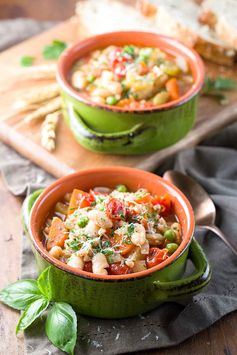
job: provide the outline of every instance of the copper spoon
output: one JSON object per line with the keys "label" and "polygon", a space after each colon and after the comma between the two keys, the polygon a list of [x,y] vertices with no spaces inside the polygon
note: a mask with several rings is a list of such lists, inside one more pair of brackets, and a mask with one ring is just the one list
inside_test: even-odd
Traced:
{"label": "copper spoon", "polygon": [[165,179],[172,183],[182,191],[186,196],[189,200],[193,208],[197,227],[210,230],[216,234],[231,249],[236,256],[237,254],[237,248],[230,242],[222,231],[215,225],[216,213],[216,209],[214,204],[207,192],[194,180],[186,175],[174,170],[169,170],[163,175],[164,179]]}

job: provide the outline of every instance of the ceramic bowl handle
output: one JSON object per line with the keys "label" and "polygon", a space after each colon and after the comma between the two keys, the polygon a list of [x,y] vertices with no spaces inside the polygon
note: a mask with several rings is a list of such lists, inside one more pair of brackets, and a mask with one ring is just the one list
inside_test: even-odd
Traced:
{"label": "ceramic bowl handle", "polygon": [[193,237],[190,247],[188,257],[193,263],[196,269],[194,274],[176,281],[166,282],[154,281],[154,285],[157,293],[157,298],[161,299],[161,296],[168,301],[171,301],[186,298],[195,294],[201,290],[210,281],[211,275],[211,269],[207,259],[202,249],[197,241]]}
{"label": "ceramic bowl handle", "polygon": [[30,213],[33,206],[35,202],[40,195],[43,191],[43,189],[40,189],[33,192],[33,193],[26,197],[23,203],[21,212],[23,228],[25,233],[28,233],[29,227]]}
{"label": "ceramic bowl handle", "polygon": [[128,130],[114,133],[104,133],[98,132],[87,126],[85,122],[78,112],[76,111],[71,103],[66,105],[66,115],[67,115],[70,127],[75,137],[79,142],[80,144],[89,149],[95,151],[110,153],[120,154],[126,154],[133,153],[133,149],[139,148],[148,141],[154,134],[154,127],[150,127],[144,126],[143,122],[135,125]]}

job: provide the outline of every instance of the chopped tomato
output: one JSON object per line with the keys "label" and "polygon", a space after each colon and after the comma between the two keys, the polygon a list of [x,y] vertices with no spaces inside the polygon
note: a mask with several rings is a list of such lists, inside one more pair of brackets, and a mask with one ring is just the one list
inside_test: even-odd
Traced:
{"label": "chopped tomato", "polygon": [[116,245],[116,250],[120,252],[123,256],[129,253],[134,249],[135,245],[133,244],[128,244],[121,242],[123,241],[123,237],[119,235],[115,235],[114,237],[110,238],[110,241],[113,247],[114,246]]}
{"label": "chopped tomato", "polygon": [[46,246],[47,250],[53,249],[51,248],[55,246],[59,246],[62,248],[64,247],[64,243],[67,238],[68,238],[68,234],[63,222],[60,218],[56,217],[54,217],[51,224],[47,241]]}
{"label": "chopped tomato", "polygon": [[168,258],[168,254],[167,256],[168,250],[166,249],[161,249],[154,247],[152,248],[150,248],[149,253],[146,259],[146,263],[148,268],[154,267],[155,266],[159,264]]}
{"label": "chopped tomato", "polygon": [[115,264],[110,264],[109,268],[108,269],[108,273],[111,275],[117,275],[130,274],[132,271],[133,270],[126,265],[124,264],[113,263]]}
{"label": "chopped tomato", "polygon": [[118,79],[121,79],[125,77],[126,73],[126,68],[124,64],[122,63],[118,63],[114,65],[113,71],[115,75]]}
{"label": "chopped tomato", "polygon": [[83,190],[74,189],[72,193],[70,201],[68,210],[68,214],[72,214],[77,208],[83,208],[91,206],[91,203],[95,201],[94,196],[93,196],[89,193],[82,191]]}
{"label": "chopped tomato", "polygon": [[171,212],[173,206],[172,201],[172,200],[169,194],[165,193],[167,194],[165,194],[161,196],[155,196],[152,201],[153,205],[159,204],[163,207],[161,213],[166,214]]}
{"label": "chopped tomato", "polygon": [[124,204],[117,199],[115,198],[111,198],[108,203],[106,209],[107,214],[110,219],[121,220],[121,219],[125,219],[126,215],[127,212],[125,207]]}
{"label": "chopped tomato", "polygon": [[116,48],[110,52],[108,58],[109,56],[109,61],[112,67],[114,66],[114,64],[120,61],[121,61],[122,56],[121,58],[122,49],[117,47],[118,48]]}
{"label": "chopped tomato", "polygon": [[86,263],[85,261],[83,270],[89,272],[93,272],[92,269],[92,262],[90,261],[87,262]]}

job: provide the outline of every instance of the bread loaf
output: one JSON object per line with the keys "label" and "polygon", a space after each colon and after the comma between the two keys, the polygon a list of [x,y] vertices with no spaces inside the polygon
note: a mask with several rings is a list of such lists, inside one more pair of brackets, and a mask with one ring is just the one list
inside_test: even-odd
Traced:
{"label": "bread loaf", "polygon": [[206,14],[209,21],[212,17],[212,22],[209,26],[211,25],[217,37],[224,41],[228,45],[236,50],[237,50],[237,0],[204,0],[201,5],[202,14]]}
{"label": "bread loaf", "polygon": [[[79,26],[84,28],[87,34],[91,35],[106,32],[120,30],[139,30],[155,32],[171,36],[180,40],[189,46],[194,47],[203,57],[219,64],[230,65],[235,61],[236,55],[236,50],[223,39],[219,38],[216,34],[216,21],[215,16],[212,24],[202,21],[202,17],[205,10],[204,5],[200,5],[194,0],[143,0],[137,1],[137,6],[133,6],[118,0],[82,0],[77,3],[76,10]],[[210,14],[207,19],[210,20]]]}

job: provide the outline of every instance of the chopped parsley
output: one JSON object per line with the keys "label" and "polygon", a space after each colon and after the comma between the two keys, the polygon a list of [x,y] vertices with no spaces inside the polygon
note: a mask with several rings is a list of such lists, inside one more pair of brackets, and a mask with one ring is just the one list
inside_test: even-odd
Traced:
{"label": "chopped parsley", "polygon": [[108,255],[113,255],[114,253],[113,249],[109,248],[111,249],[108,248],[106,249],[101,250],[102,253],[107,256]]}
{"label": "chopped parsley", "polygon": [[107,248],[111,246],[111,242],[107,240],[108,241],[105,241],[102,243],[103,247]]}
{"label": "chopped parsley", "polygon": [[42,54],[44,59],[58,59],[62,52],[66,49],[67,45],[68,44],[60,40],[55,39],[55,40],[52,41],[51,44],[44,46]]}
{"label": "chopped parsley", "polygon": [[127,231],[128,236],[131,236],[133,234],[135,227],[136,226],[132,223],[128,226]]}
{"label": "chopped parsley", "polygon": [[79,249],[79,245],[80,243],[78,238],[73,239],[69,244],[68,242],[68,244],[71,250],[76,251],[80,250]]}
{"label": "chopped parsley", "polygon": [[32,56],[24,56],[22,57],[21,57],[20,61],[20,65],[24,67],[27,67],[32,66],[35,58]]}

